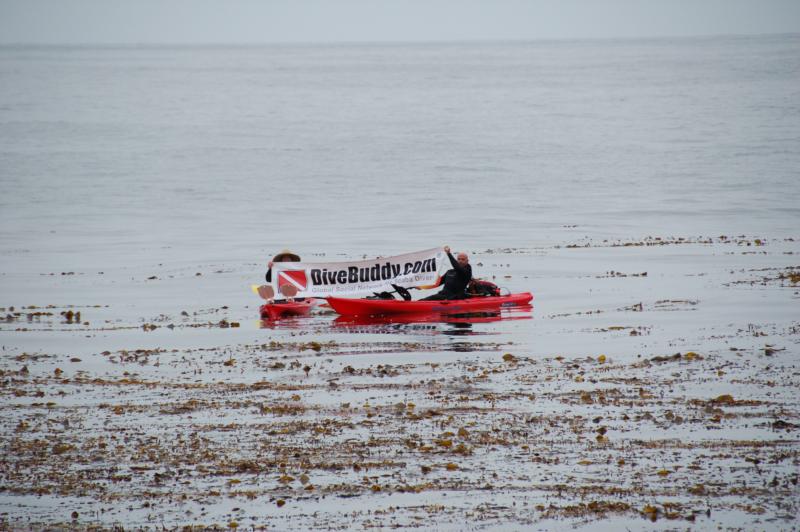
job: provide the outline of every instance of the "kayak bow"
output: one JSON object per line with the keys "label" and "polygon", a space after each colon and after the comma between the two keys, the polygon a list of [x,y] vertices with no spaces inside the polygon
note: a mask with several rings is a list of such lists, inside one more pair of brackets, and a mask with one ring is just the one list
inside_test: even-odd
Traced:
{"label": "kayak bow", "polygon": [[316,301],[312,299],[304,299],[306,300],[295,302],[281,302],[264,304],[260,308],[260,313],[261,319],[277,320],[285,317],[304,316],[309,314],[311,310],[315,305]]}

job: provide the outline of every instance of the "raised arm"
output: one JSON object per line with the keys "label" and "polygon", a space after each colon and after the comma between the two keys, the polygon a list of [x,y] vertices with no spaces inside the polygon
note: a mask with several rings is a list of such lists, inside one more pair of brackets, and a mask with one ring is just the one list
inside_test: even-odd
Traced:
{"label": "raised arm", "polygon": [[269,283],[271,282],[271,270],[273,265],[273,261],[269,261],[268,264],[268,269],[266,273],[265,278],[266,282]]}
{"label": "raised arm", "polygon": [[454,256],[450,251],[447,251],[446,253],[449,260],[453,268],[459,271],[463,269]]}
{"label": "raised arm", "polygon": [[471,276],[471,268],[468,264],[462,266],[452,254],[449,246],[445,246],[444,249],[452,266],[459,274],[463,276]]}

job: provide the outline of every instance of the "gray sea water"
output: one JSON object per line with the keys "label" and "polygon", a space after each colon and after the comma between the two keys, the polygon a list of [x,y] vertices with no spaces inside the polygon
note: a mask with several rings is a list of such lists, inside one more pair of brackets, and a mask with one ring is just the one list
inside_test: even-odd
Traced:
{"label": "gray sea water", "polygon": [[[689,526],[779,530],[797,526],[797,457],[800,233],[800,34],[783,36],[508,43],[226,47],[0,47],[0,446],[3,450],[0,528],[45,528],[89,523],[133,527],[228,523],[248,512],[254,523],[282,529],[395,526],[377,515],[397,513],[413,527],[419,508],[432,508],[424,528],[505,530],[532,526],[618,530],[682,526],[670,520],[654,525],[643,517],[647,505],[679,502]],[[161,440],[164,450],[182,456],[181,437],[200,430],[238,460],[264,460],[263,452],[249,448],[280,420],[250,407],[288,402],[286,384],[295,385],[310,428],[347,415],[361,428],[361,413],[342,413],[338,405],[372,405],[396,412],[397,403],[443,409],[428,391],[503,397],[488,417],[476,417],[468,432],[492,434],[534,414],[548,420],[555,434],[525,433],[519,453],[491,439],[466,460],[461,478],[484,487],[483,472],[494,471],[495,489],[431,486],[420,494],[339,491],[346,473],[315,469],[309,473],[328,499],[272,486],[278,474],[242,475],[258,497],[251,501],[207,490],[223,479],[185,476],[180,488],[194,503],[177,502],[177,484],[164,485],[164,498],[142,507],[142,489],[152,494],[160,475],[142,471],[137,456],[93,454],[91,467],[80,461],[93,442],[123,433]],[[260,322],[250,284],[261,282],[270,256],[287,246],[309,260],[330,261],[409,252],[446,244],[470,252],[475,273],[514,291],[533,291],[534,308],[508,315],[409,323],[344,322],[330,311],[283,322]],[[422,483],[428,456],[392,446],[419,429],[379,417],[388,442],[377,454],[408,453],[403,482]],[[541,504],[577,509],[596,486],[630,507],[621,513],[561,518],[533,509]],[[600,405],[581,396],[610,386],[632,400],[601,406],[611,428],[608,449],[593,432]],[[62,438],[81,451],[42,459],[37,446]],[[324,454],[344,451],[314,435],[297,443]],[[372,428],[342,431],[345,442],[371,442]],[[506,351],[527,362],[526,372],[508,374]],[[405,387],[380,373],[383,364],[403,368]],[[265,439],[297,458],[290,436]],[[642,441],[680,448],[668,464],[664,450]],[[108,483],[118,466],[131,484]],[[273,510],[276,495],[288,499],[280,514]],[[504,508],[494,518],[474,510]],[[624,456],[630,476],[614,469]],[[548,477],[558,491],[539,491]],[[209,406],[183,412],[179,404]]]}
{"label": "gray sea water", "polygon": [[290,246],[301,252],[360,254],[402,252],[443,244],[479,248],[528,246],[563,241],[565,225],[594,237],[641,237],[645,235],[790,234],[800,222],[800,35],[787,36],[473,44],[222,47],[0,47],[0,251],[3,271],[104,269],[120,264],[182,261],[262,260],[275,249]]}

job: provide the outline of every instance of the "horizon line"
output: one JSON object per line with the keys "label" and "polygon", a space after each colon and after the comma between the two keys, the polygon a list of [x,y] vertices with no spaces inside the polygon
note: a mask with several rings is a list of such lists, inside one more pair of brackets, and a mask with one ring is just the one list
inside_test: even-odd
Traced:
{"label": "horizon line", "polygon": [[680,39],[697,40],[724,38],[789,37],[800,37],[800,32],[767,32],[765,33],[733,33],[674,35],[625,36],[514,38],[480,38],[431,40],[427,39],[411,40],[363,40],[277,41],[244,41],[240,42],[220,41],[180,41],[170,42],[166,41],[76,42],[0,42],[0,47],[23,47],[36,48],[71,47],[78,48],[101,47],[154,47],[226,47],[237,48],[269,46],[327,46],[382,45],[386,46],[409,45],[453,45],[476,44],[514,44],[560,42],[570,41],[574,42],[619,41],[650,41]]}

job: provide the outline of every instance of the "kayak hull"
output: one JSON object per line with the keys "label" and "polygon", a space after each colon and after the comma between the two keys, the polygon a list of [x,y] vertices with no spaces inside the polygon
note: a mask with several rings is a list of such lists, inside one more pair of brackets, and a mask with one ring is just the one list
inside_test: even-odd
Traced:
{"label": "kayak hull", "polygon": [[335,326],[345,328],[365,326],[374,326],[404,324],[425,324],[434,323],[455,325],[493,323],[493,322],[532,319],[530,312],[533,307],[529,303],[521,306],[480,310],[469,312],[439,313],[411,313],[367,316],[353,315],[340,315],[333,322]]}
{"label": "kayak hull", "polygon": [[260,313],[261,319],[276,320],[284,318],[308,315],[315,305],[315,300],[311,299],[294,302],[283,302],[263,304],[260,308]]}
{"label": "kayak hull", "polygon": [[328,304],[338,313],[345,316],[373,316],[407,314],[444,313],[467,312],[514,307],[528,304],[533,298],[532,293],[526,292],[501,296],[475,297],[458,300],[420,301],[358,299],[333,297],[327,297]]}

